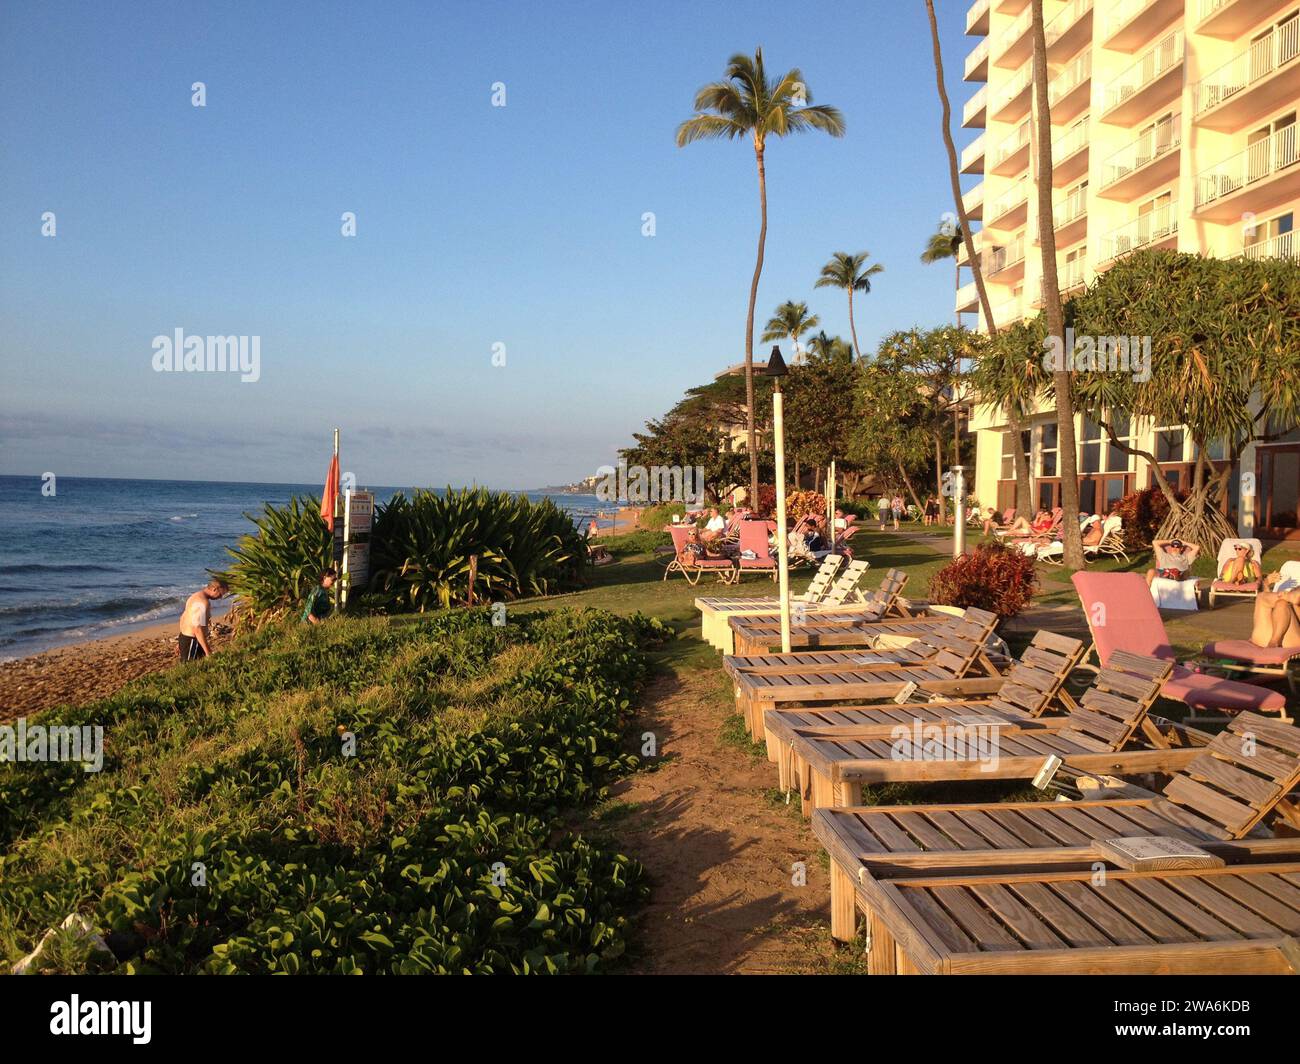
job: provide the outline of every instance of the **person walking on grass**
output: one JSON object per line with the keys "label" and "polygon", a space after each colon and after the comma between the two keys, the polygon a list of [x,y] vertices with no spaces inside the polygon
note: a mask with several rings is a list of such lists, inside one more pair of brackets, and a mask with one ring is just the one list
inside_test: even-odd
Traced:
{"label": "person walking on grass", "polygon": [[178,654],[181,661],[196,660],[211,655],[209,633],[212,601],[224,598],[228,592],[226,584],[218,578],[213,578],[204,588],[189,596],[183,609],[179,622]]}
{"label": "person walking on grass", "polygon": [[330,591],[336,579],[337,574],[335,568],[329,567],[324,571],[317,586],[307,596],[301,620],[315,625],[327,618],[332,610],[332,602]]}
{"label": "person walking on grass", "polygon": [[879,498],[877,504],[877,510],[880,528],[882,532],[886,530],[886,526],[890,511],[889,499],[887,495],[882,493]]}
{"label": "person walking on grass", "polygon": [[904,511],[904,501],[901,495],[895,494],[891,501],[891,506],[894,531],[898,531],[900,526],[900,520]]}

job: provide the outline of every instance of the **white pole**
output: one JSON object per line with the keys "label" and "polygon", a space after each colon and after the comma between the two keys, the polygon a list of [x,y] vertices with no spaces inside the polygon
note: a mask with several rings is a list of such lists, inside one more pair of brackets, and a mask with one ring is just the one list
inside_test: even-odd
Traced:
{"label": "white pole", "polygon": [[827,504],[827,527],[829,531],[829,540],[831,549],[834,550],[836,537],[835,520],[835,504],[837,487],[836,482],[836,462],[832,458],[829,469]]}
{"label": "white pole", "polygon": [[781,644],[783,653],[791,653],[791,624],[785,480],[783,426],[783,397],[779,378],[775,378],[773,395],[774,447],[776,491]]}
{"label": "white pole", "polygon": [[964,466],[952,466],[952,482],[955,495],[954,502],[954,525],[953,558],[959,558],[965,553],[965,511]]}

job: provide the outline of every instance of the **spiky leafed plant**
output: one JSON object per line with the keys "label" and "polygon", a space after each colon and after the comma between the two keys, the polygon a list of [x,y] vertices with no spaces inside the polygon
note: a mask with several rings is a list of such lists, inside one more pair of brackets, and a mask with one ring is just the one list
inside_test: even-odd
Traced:
{"label": "spiky leafed plant", "polygon": [[850,327],[853,346],[859,360],[862,356],[856,333],[853,305],[854,292],[870,293],[871,287],[871,277],[883,273],[884,267],[878,263],[865,267],[866,260],[870,257],[868,251],[855,254],[836,252],[822,270],[815,287],[836,287],[847,291]]}
{"label": "spiky leafed plant", "polygon": [[792,361],[798,363],[802,361],[802,350],[800,339],[803,334],[817,327],[819,323],[818,315],[809,315],[807,303],[788,301],[777,307],[773,316],[769,321],[761,337],[761,342],[776,341],[788,338],[792,346]]}
{"label": "spiky leafed plant", "polygon": [[675,136],[678,148],[699,140],[750,138],[755,152],[759,186],[761,221],[755,267],[750,288],[745,335],[745,371],[751,500],[757,499],[759,481],[753,371],[753,338],[755,305],[763,265],[767,224],[767,202],[765,168],[766,138],[817,130],[839,138],[846,128],[839,110],[825,105],[812,105],[812,96],[799,69],[792,69],[774,80],[767,76],[761,47],[751,56],[736,53],[729,59],[723,80],[706,85],[697,92],[694,107],[696,114],[680,125]]}
{"label": "spiky leafed plant", "polygon": [[236,560],[223,576],[241,602],[260,615],[295,607],[319,581],[322,572],[330,564],[332,536],[321,517],[319,499],[294,496],[284,508],[265,503],[262,515],[244,514],[256,527],[256,532],[242,536],[235,547],[226,550]]}

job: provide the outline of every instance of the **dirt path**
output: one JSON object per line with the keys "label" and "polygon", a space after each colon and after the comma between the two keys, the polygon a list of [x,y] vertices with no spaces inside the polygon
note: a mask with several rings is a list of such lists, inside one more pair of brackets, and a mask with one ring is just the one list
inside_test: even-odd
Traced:
{"label": "dirt path", "polygon": [[[645,693],[637,729],[656,733],[662,759],[656,770],[639,773],[614,788],[613,810],[620,814],[606,826],[628,853],[642,862],[651,877],[652,895],[641,917],[638,952],[631,969],[640,974],[826,972],[834,957],[827,929],[829,888],[824,856],[797,808],[774,801],[775,767],[722,738],[730,692],[720,670],[683,670],[657,679]],[[806,885],[794,886],[796,861],[806,868]]]}

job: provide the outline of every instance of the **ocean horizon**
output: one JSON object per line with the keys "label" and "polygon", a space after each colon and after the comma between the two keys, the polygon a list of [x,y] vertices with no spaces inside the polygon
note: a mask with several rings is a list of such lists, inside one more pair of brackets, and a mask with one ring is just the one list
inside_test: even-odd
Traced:
{"label": "ocean horizon", "polygon": [[[0,662],[67,645],[118,634],[178,617],[183,600],[206,582],[208,571],[224,569],[232,560],[225,550],[255,528],[244,514],[260,512],[264,504],[284,505],[295,495],[320,496],[321,484],[58,476],[53,496],[43,494],[40,475],[0,475],[0,510],[7,524],[4,553],[0,558]],[[550,498],[582,525],[595,518],[601,526],[612,522],[597,516],[614,508],[591,495],[510,490],[534,500]],[[412,487],[357,485],[374,493],[379,504]]]}

